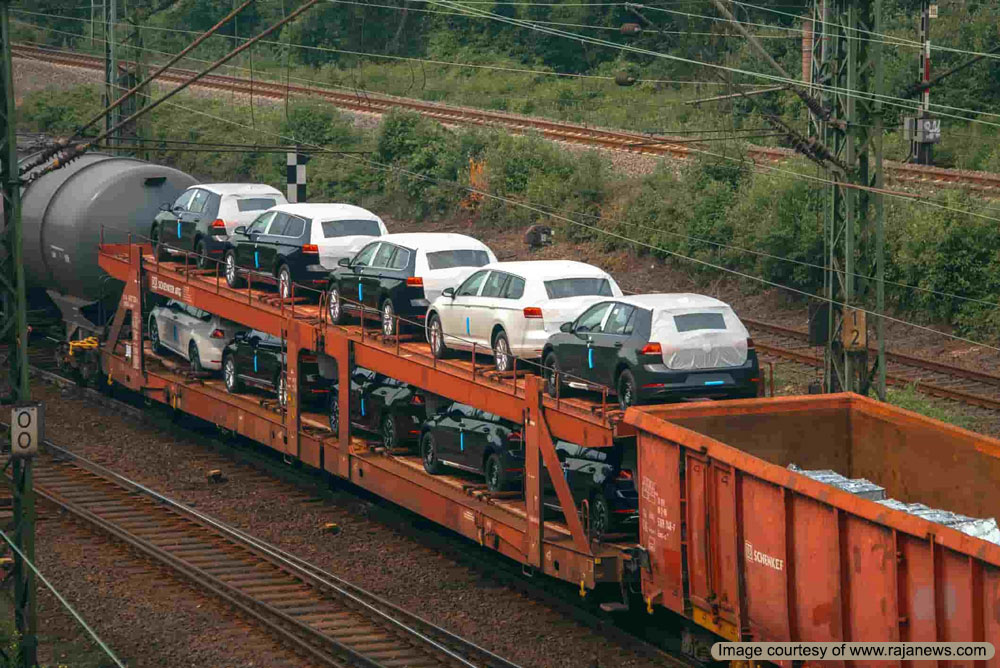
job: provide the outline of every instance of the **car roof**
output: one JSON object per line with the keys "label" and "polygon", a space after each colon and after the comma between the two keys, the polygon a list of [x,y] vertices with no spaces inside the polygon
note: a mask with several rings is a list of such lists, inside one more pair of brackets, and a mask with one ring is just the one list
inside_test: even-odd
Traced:
{"label": "car roof", "polygon": [[470,236],[453,233],[396,233],[382,236],[378,241],[385,241],[409,248],[429,252],[448,250],[465,250],[469,249],[484,250],[490,250],[484,243]]}
{"label": "car roof", "polygon": [[272,195],[278,195],[283,197],[282,193],[274,187],[265,184],[243,183],[213,183],[211,184],[197,184],[188,188],[189,189],[199,188],[204,189],[219,195],[249,196]]}
{"label": "car roof", "polygon": [[380,220],[377,215],[366,209],[354,205],[341,203],[291,203],[276,205],[270,209],[273,210],[314,219],[331,220]]}
{"label": "car roof", "polygon": [[702,308],[730,308],[728,304],[712,297],[691,293],[652,293],[648,294],[629,295],[615,300],[652,310],[661,311],[687,310]]}
{"label": "car roof", "polygon": [[494,269],[513,273],[528,277],[546,280],[565,278],[581,278],[585,277],[604,278],[610,277],[608,273],[595,266],[583,262],[564,260],[538,260],[534,261],[519,261],[497,262],[486,265],[481,269]]}

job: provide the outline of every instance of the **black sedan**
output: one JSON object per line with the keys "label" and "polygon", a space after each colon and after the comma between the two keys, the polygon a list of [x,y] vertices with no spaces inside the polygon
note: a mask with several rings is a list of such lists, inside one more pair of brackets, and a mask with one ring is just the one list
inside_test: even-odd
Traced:
{"label": "black sedan", "polygon": [[[383,446],[390,450],[415,444],[420,434],[420,427],[426,419],[426,403],[423,394],[416,388],[393,378],[356,366],[351,375],[350,404],[350,423],[368,431],[377,433]],[[329,410],[329,424],[334,433],[338,431],[340,416],[338,394],[335,387],[330,395]]]}
{"label": "black sedan", "polygon": [[[247,385],[276,392],[280,406],[287,405],[286,367],[286,354],[281,339],[257,330],[248,332],[239,332],[223,351],[222,362],[223,376],[227,390],[231,393],[241,393]],[[305,405],[325,404],[330,391],[330,383],[321,376],[316,355],[302,352],[299,357],[299,402]]]}
{"label": "black sedan", "polygon": [[747,330],[729,306],[712,298],[690,294],[650,294],[607,300],[594,305],[549,338],[543,352],[547,391],[555,396],[559,385],[592,390],[604,386],[616,393],[622,410],[634,404],[690,397],[748,398],[757,396],[760,383],[759,363]]}
{"label": "black sedan", "polygon": [[[447,466],[484,476],[488,490],[495,492],[522,488],[524,472],[524,445],[521,426],[484,411],[459,403],[452,403],[428,419],[421,430],[420,452],[425,470],[432,474],[442,474]],[[564,441],[556,441],[555,450],[575,503],[581,506],[585,500],[589,509],[591,533],[596,537],[638,526],[638,495],[632,478],[635,467],[635,439],[617,439],[610,448],[587,448]],[[546,469],[543,478],[543,501],[548,508],[560,510],[560,506]]]}

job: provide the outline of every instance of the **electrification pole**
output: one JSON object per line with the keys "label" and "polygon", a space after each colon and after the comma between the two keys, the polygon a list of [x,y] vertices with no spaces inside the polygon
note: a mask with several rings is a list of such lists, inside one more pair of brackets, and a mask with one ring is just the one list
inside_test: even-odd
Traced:
{"label": "electrification pole", "polygon": [[[0,101],[0,187],[2,191],[2,230],[0,250],[0,343],[6,348],[10,397],[16,405],[23,405],[31,398],[28,382],[26,300],[22,254],[20,195],[20,181],[17,157],[14,96],[9,15],[9,0],[0,0]],[[19,456],[13,443],[16,425],[12,423],[12,470],[13,540],[21,554],[14,553],[13,577],[15,590],[14,610],[16,630],[20,636],[20,665],[29,668],[37,664],[35,578],[32,570],[26,566],[25,559],[33,562],[35,526],[31,458]]]}
{"label": "electrification pole", "polygon": [[[825,384],[828,391],[848,391],[867,394],[873,380],[879,398],[885,397],[885,348],[884,318],[876,318],[873,324],[878,346],[874,366],[869,367],[869,347],[866,311],[874,304],[875,313],[884,313],[884,214],[882,196],[877,190],[883,187],[882,145],[883,125],[882,105],[883,77],[881,41],[862,36],[881,33],[881,0],[818,0],[814,3],[813,82],[831,116],[827,119],[812,118],[818,132],[844,170],[830,170],[829,177],[833,182],[826,208],[825,224],[826,266],[824,286],[826,300],[825,314]],[[874,286],[869,278],[859,280],[859,276],[875,276]]]}
{"label": "electrification pole", "polygon": [[921,103],[919,115],[904,118],[905,136],[911,143],[910,160],[918,164],[927,165],[932,164],[932,149],[934,144],[940,141],[941,131],[941,122],[930,115],[931,60],[930,20],[937,17],[937,5],[927,0],[922,0],[920,27],[920,42],[921,46],[919,63],[918,86],[921,93]]}
{"label": "electrification pole", "polygon": [[[105,36],[105,97],[104,106],[108,108],[119,96],[119,80],[116,47],[117,0],[104,0],[103,9]],[[121,117],[119,108],[115,108],[105,115],[105,129],[109,130],[115,127]],[[118,142],[119,132],[115,132],[107,138],[107,145],[116,146],[121,142]]]}

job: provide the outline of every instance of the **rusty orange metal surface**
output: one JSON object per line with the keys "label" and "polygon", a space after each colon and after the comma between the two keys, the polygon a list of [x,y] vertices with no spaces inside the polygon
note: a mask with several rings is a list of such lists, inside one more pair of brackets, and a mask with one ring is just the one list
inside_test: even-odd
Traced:
{"label": "rusty orange metal surface", "polygon": [[792,462],[806,468],[831,468],[850,477],[865,477],[885,487],[890,497],[980,517],[995,517],[1000,509],[1000,490],[995,482],[1000,463],[1000,442],[856,395],[843,394],[629,409],[624,420],[638,430],[641,543],[649,552],[652,570],[642,583],[645,596],[683,614],[687,606],[703,624],[728,637],[767,641],[1000,641],[1000,546],[831,487],[786,468]]}

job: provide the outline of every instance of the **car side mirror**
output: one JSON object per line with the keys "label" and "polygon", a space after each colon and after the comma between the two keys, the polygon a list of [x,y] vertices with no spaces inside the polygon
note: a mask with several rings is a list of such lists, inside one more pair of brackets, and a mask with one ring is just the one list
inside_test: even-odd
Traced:
{"label": "car side mirror", "polygon": [[250,345],[255,347],[259,345],[261,340],[260,337],[256,336],[252,336],[248,338]]}
{"label": "car side mirror", "polygon": [[562,463],[564,463],[567,459],[567,454],[565,450],[556,449],[557,459]]}
{"label": "car side mirror", "polygon": [[171,207],[170,203],[165,202],[160,205],[159,209],[162,211],[171,211]]}
{"label": "car side mirror", "polygon": [[241,342],[247,340],[247,332],[243,331],[240,331],[234,334],[234,341]]}
{"label": "car side mirror", "polygon": [[560,331],[566,333],[573,333],[573,322],[564,322],[560,327]]}
{"label": "car side mirror", "polygon": [[451,287],[447,287],[442,292],[442,296],[454,299],[455,295],[455,288]]}
{"label": "car side mirror", "polygon": [[246,235],[247,233],[247,228],[244,224],[235,228],[234,233],[237,234]]}
{"label": "car side mirror", "polygon": [[345,257],[343,257],[338,260],[338,266],[343,267],[350,267],[350,259]]}
{"label": "car side mirror", "polygon": [[464,415],[462,412],[456,409],[451,409],[453,410],[448,411],[448,417],[453,420],[460,421],[463,419]]}

